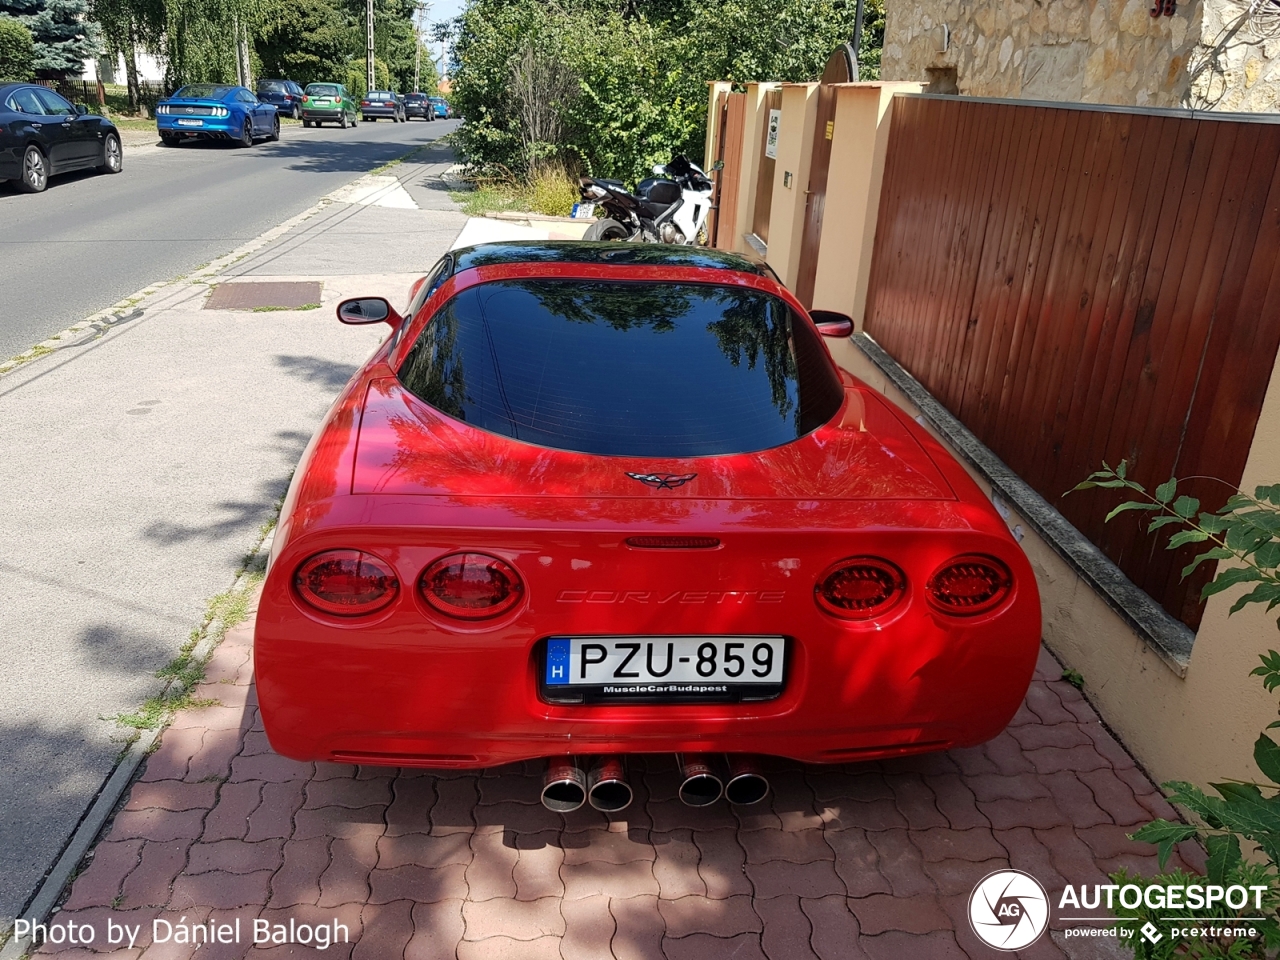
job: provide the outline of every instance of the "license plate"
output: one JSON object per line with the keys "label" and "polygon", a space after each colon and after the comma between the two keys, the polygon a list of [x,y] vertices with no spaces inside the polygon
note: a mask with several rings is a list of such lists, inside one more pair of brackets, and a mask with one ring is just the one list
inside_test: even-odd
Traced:
{"label": "license plate", "polygon": [[562,702],[643,701],[653,702],[726,701],[773,699],[782,691],[787,641],[779,636],[615,636],[611,637],[553,637],[546,641],[542,677],[543,694],[549,700]]}
{"label": "license plate", "polygon": [[191,126],[195,127],[202,126],[203,121],[198,119],[184,119],[177,119],[177,124],[181,126]]}

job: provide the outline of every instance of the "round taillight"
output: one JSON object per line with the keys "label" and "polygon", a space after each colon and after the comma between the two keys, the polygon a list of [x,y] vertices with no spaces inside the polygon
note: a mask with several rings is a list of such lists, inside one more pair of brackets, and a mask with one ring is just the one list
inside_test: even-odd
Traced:
{"label": "round taillight", "polygon": [[1006,565],[992,557],[977,555],[966,555],[953,558],[935,572],[928,582],[927,591],[930,602],[937,610],[954,615],[974,615],[987,612],[997,607],[1007,599],[1012,588],[1012,576]]}
{"label": "round taillight", "polygon": [[472,620],[486,619],[502,615],[518,604],[524,592],[523,583],[514,568],[500,558],[478,553],[458,553],[441,557],[426,568],[419,580],[419,589],[423,598],[435,611],[451,617]]}
{"label": "round taillight", "polygon": [[398,581],[391,567],[376,556],[355,549],[339,549],[322,552],[303,562],[294,575],[295,590],[304,602],[323,613],[340,616],[360,616],[377,612],[392,603],[398,591]]}
{"label": "round taillight", "polygon": [[855,557],[840,561],[826,570],[815,585],[815,601],[825,612],[844,619],[866,619],[886,613],[905,593],[906,579],[902,571],[887,561],[870,557]]}

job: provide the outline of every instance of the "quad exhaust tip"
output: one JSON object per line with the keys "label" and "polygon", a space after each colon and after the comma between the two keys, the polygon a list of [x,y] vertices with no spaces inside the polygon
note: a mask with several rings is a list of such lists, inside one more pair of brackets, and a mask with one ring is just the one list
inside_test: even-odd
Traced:
{"label": "quad exhaust tip", "polygon": [[689,807],[705,807],[714,803],[722,796],[724,789],[723,782],[715,772],[708,756],[697,754],[678,755],[678,763],[683,779],[679,792],[679,799]]}
{"label": "quad exhaust tip", "polygon": [[605,756],[596,759],[588,775],[587,786],[588,801],[594,809],[608,813],[618,812],[627,808],[633,800],[633,792],[626,780],[624,764],[618,756]]}
{"label": "quad exhaust tip", "polygon": [[571,812],[582,807],[587,798],[587,776],[575,759],[569,757],[548,759],[541,796],[544,807],[554,812],[565,813]]}
{"label": "quad exhaust tip", "polygon": [[729,771],[729,777],[724,789],[726,799],[731,803],[737,805],[751,805],[764,799],[769,790],[769,783],[760,771],[756,761],[751,757],[739,755],[730,755],[726,758]]}

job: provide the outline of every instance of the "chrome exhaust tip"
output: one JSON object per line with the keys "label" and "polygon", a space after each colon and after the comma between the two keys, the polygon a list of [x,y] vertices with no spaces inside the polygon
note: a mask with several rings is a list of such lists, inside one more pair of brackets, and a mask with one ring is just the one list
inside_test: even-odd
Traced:
{"label": "chrome exhaust tip", "polygon": [[713,770],[709,756],[695,754],[678,755],[678,763],[683,779],[679,792],[679,796],[682,802],[691,807],[703,807],[715,803],[723,794],[723,783]]}
{"label": "chrome exhaust tip", "polygon": [[742,755],[728,755],[726,758],[729,771],[729,777],[724,789],[726,799],[731,803],[737,805],[751,805],[763,800],[769,790],[769,783],[760,771],[754,758]]}
{"label": "chrome exhaust tip", "polygon": [[544,779],[544,783],[541,793],[541,803],[549,810],[560,813],[567,813],[579,809],[587,799],[586,775],[575,759],[570,757],[548,759]]}
{"label": "chrome exhaust tip", "polygon": [[618,812],[627,808],[633,800],[633,792],[625,778],[625,769],[621,758],[614,756],[605,756],[597,758],[588,775],[587,784],[587,794],[590,805],[595,809],[607,813]]}

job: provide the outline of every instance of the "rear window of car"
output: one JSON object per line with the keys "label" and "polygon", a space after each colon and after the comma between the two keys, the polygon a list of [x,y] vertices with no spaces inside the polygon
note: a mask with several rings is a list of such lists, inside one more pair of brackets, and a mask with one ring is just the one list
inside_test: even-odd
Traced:
{"label": "rear window of car", "polygon": [[420,102],[426,99],[424,95],[420,94],[407,94],[405,97],[405,101]]}
{"label": "rear window of car", "polygon": [[394,98],[394,93],[387,91],[371,91],[366,98],[371,99],[379,99],[384,100]]}
{"label": "rear window of car", "polygon": [[178,98],[201,99],[221,99],[227,95],[232,88],[230,86],[210,84],[190,84],[180,89],[173,97]]}
{"label": "rear window of car", "polygon": [[751,452],[786,444],[828,422],[842,406],[843,389],[815,330],[779,299],[756,290],[718,285],[566,280],[493,281],[464,290],[437,310],[397,373],[407,390],[442,412],[481,429],[535,445],[599,455],[685,457]]}
{"label": "rear window of car", "polygon": [[337,85],[329,84],[309,84],[306,89],[306,94],[312,96],[336,96],[340,95],[340,90]]}
{"label": "rear window of car", "polygon": [[287,92],[287,85],[281,81],[264,81],[257,84],[257,90],[259,93],[268,92]]}

